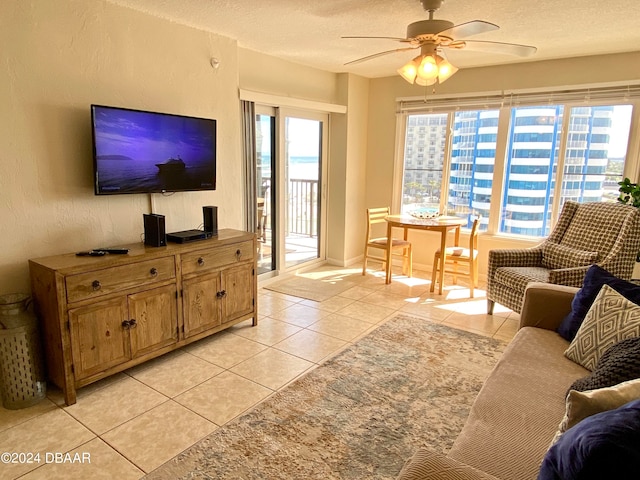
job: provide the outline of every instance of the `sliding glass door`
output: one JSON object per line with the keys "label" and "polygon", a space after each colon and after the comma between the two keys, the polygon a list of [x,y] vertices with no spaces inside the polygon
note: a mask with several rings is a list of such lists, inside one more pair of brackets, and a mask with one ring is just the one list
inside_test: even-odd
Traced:
{"label": "sliding glass door", "polygon": [[255,177],[256,207],[255,211],[259,249],[258,272],[264,274],[297,268],[306,263],[324,259],[325,206],[324,195],[324,182],[326,178],[327,124],[327,115],[316,114],[257,105],[255,111],[256,173]]}
{"label": "sliding glass door", "polygon": [[284,116],[284,146],[285,154],[284,168],[285,222],[285,256],[286,268],[320,258],[321,254],[322,208],[321,187],[322,183],[323,129],[323,122],[320,120],[295,116]]}

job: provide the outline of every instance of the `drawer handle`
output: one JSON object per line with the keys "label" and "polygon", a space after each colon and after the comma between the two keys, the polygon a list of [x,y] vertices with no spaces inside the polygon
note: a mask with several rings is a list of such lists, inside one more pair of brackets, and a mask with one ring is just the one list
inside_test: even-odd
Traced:
{"label": "drawer handle", "polygon": [[131,319],[129,322],[130,328],[135,328],[137,325],[137,323],[135,319]]}
{"label": "drawer handle", "polygon": [[225,297],[227,293],[226,290],[221,290],[223,291],[218,291],[216,294],[217,298],[223,298]]}
{"label": "drawer handle", "polygon": [[236,252],[236,256],[237,260],[240,260],[242,253],[240,249],[239,248]]}
{"label": "drawer handle", "polygon": [[150,270],[150,274],[152,277],[156,277],[158,275],[158,271],[157,268],[153,267]]}
{"label": "drawer handle", "polygon": [[92,283],[92,287],[94,291],[100,290],[102,286],[99,280],[94,280]]}
{"label": "drawer handle", "polygon": [[203,266],[205,263],[205,261],[203,257],[199,257],[197,260],[197,262],[199,266]]}
{"label": "drawer handle", "polygon": [[125,329],[129,329],[130,327],[130,321],[126,320],[125,319],[122,323],[122,327]]}

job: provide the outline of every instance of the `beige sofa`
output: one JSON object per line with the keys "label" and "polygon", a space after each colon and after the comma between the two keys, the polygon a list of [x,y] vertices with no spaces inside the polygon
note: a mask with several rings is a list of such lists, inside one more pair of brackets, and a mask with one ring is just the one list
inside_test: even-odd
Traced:
{"label": "beige sofa", "polygon": [[588,375],[589,371],[565,357],[564,352],[569,344],[554,331],[571,309],[571,302],[577,288],[534,282],[527,287],[521,315],[520,328],[483,386],[472,407],[466,423],[451,449],[446,455],[421,449],[405,465],[398,478],[402,480],[417,479],[536,479],[543,458],[565,413],[565,397],[569,386],[577,379]]}

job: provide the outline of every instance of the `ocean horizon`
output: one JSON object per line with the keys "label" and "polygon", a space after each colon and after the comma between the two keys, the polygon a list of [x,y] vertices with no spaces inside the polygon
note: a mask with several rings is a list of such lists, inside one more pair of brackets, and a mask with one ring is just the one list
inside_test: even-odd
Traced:
{"label": "ocean horizon", "polygon": [[[303,180],[319,180],[319,173],[318,156],[291,156],[288,166],[288,174],[290,179]],[[271,160],[270,155],[265,155],[263,154],[261,158],[262,172],[262,178],[270,177],[271,165]]]}

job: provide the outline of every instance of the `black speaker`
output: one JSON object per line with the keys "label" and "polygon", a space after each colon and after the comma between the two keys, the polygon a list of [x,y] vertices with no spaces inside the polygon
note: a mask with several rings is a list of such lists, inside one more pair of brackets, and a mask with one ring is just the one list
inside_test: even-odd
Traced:
{"label": "black speaker", "polygon": [[203,206],[204,232],[207,233],[207,236],[217,236],[218,232],[218,221],[217,214],[218,206]]}
{"label": "black speaker", "polygon": [[166,246],[165,216],[157,214],[143,214],[144,222],[144,244],[150,246],[158,247],[162,246]]}

